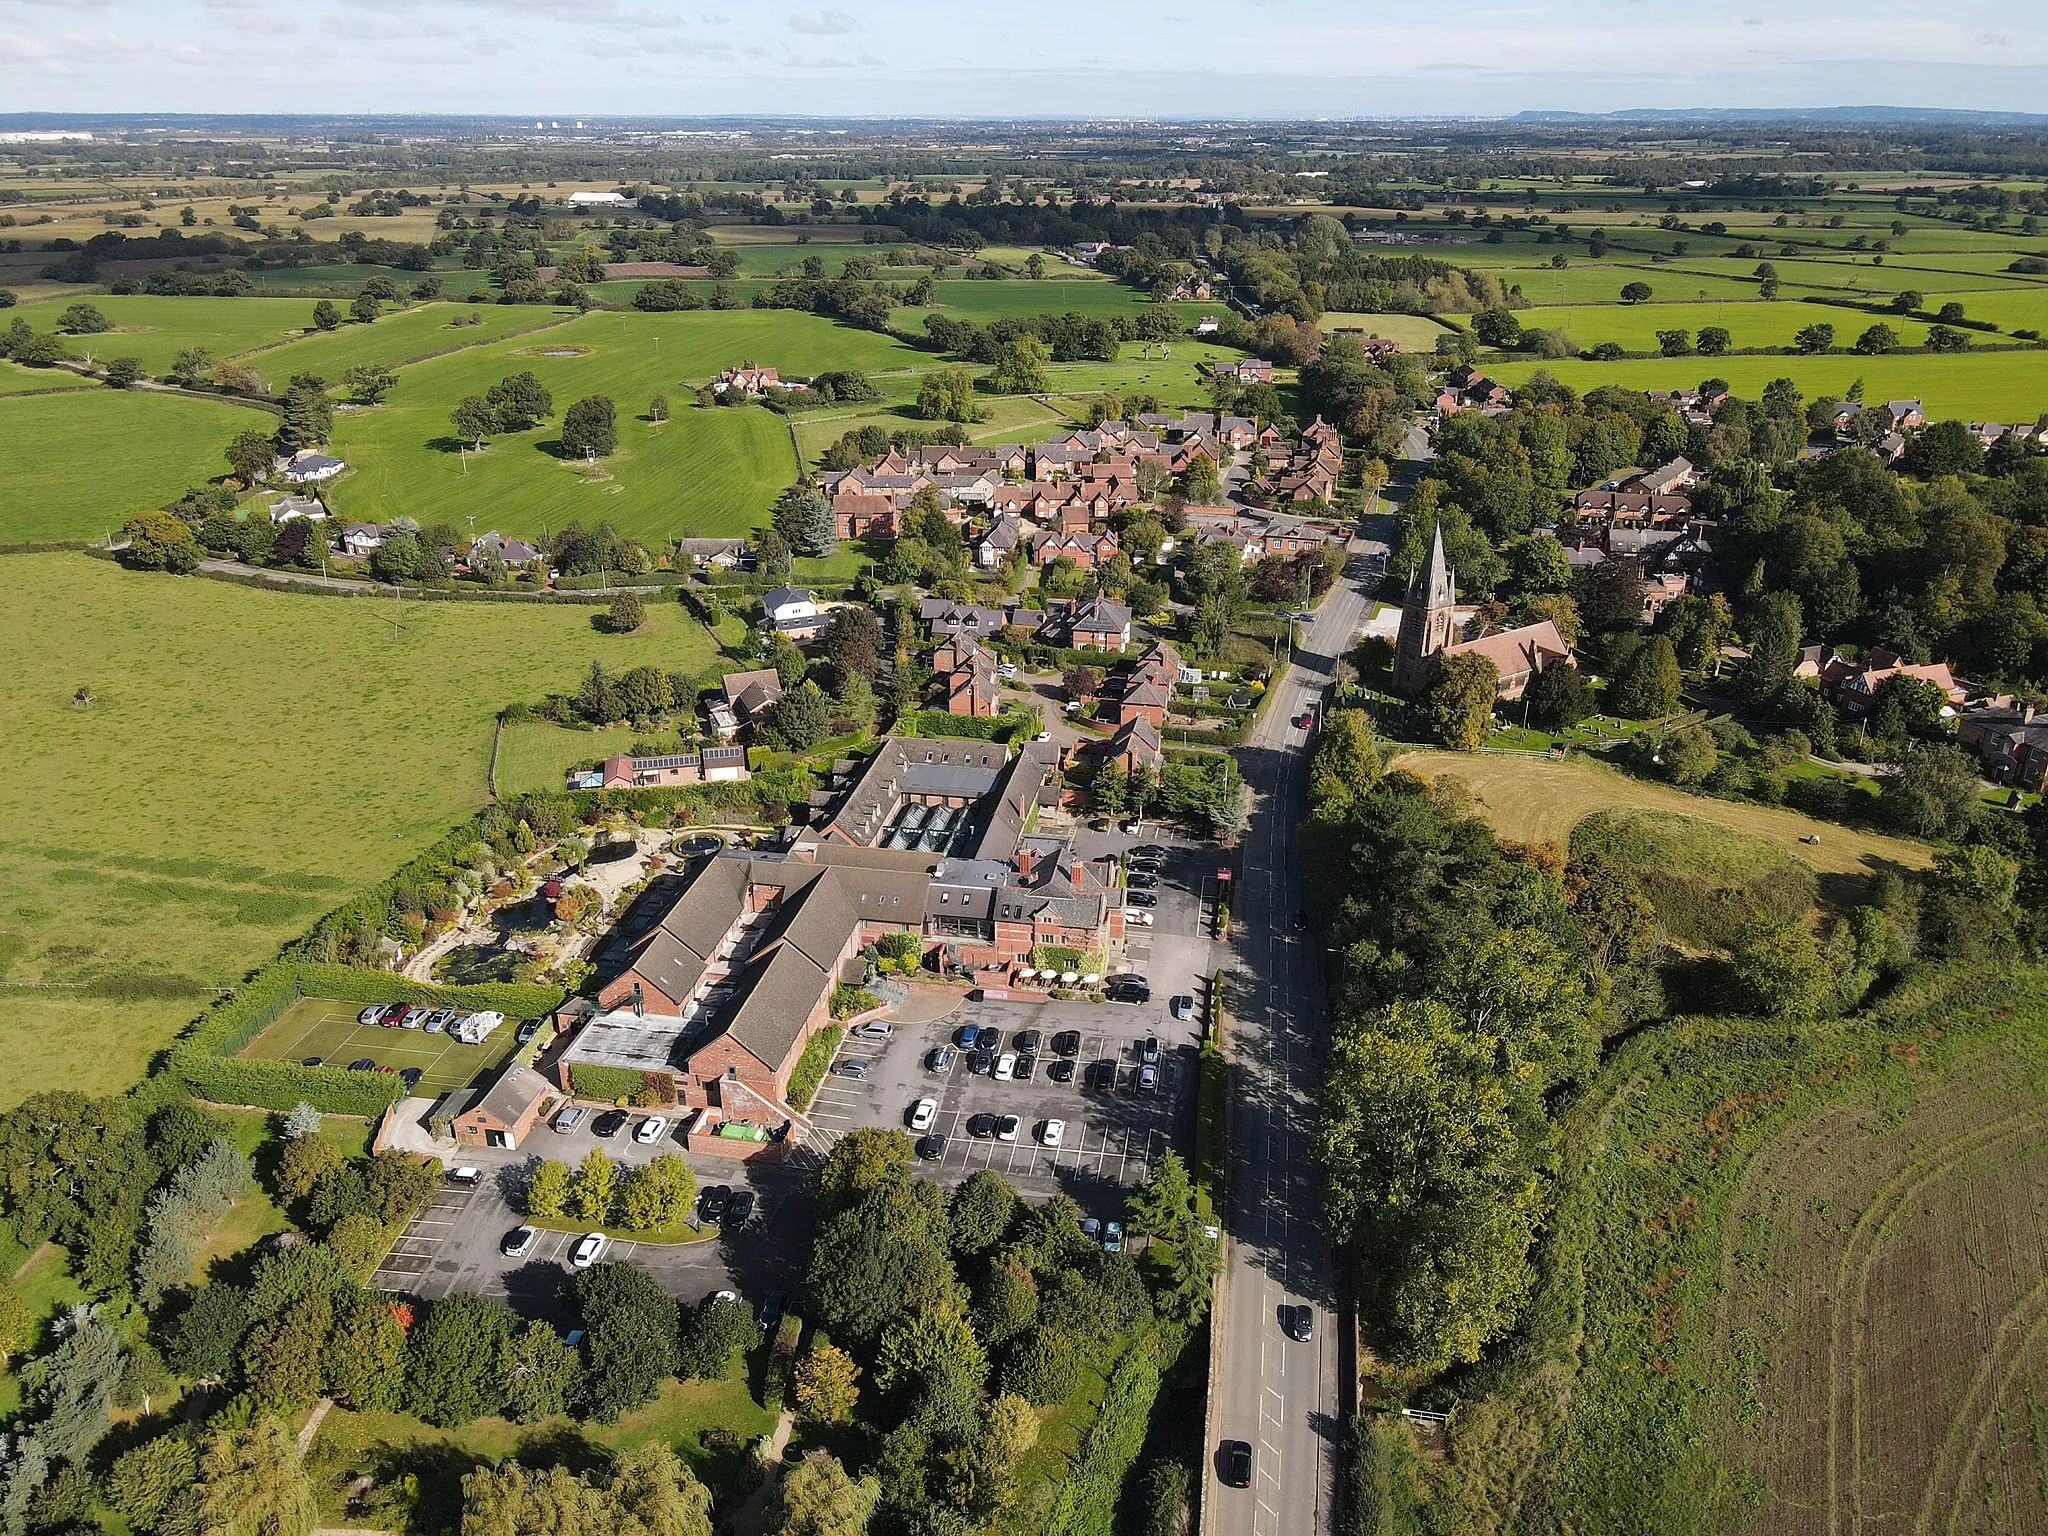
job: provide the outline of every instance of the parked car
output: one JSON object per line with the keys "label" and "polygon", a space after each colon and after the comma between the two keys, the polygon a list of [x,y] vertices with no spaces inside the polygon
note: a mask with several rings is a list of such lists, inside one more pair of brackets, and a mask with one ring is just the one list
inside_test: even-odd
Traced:
{"label": "parked car", "polygon": [[448,1170],[447,1177],[449,1182],[463,1188],[475,1188],[480,1184],[482,1176],[480,1168],[468,1165],[461,1165]]}
{"label": "parked car", "polygon": [[408,1005],[401,1003],[394,1003],[385,1007],[378,1021],[382,1027],[398,1027],[408,1011]]}
{"label": "parked car", "polygon": [[1158,1039],[1154,1036],[1147,1036],[1138,1046],[1138,1059],[1142,1064],[1157,1065],[1161,1059],[1161,1049]]}
{"label": "parked car", "polygon": [[423,1022],[425,1032],[435,1034],[445,1033],[449,1028],[463,1017],[457,1010],[441,1010],[429,1015]]}
{"label": "parked car", "polygon": [[1247,1441],[1224,1441],[1221,1447],[1222,1479],[1227,1485],[1240,1488],[1251,1488],[1253,1479],[1253,1461],[1252,1448]]}
{"label": "parked car", "polygon": [[1012,1043],[1015,1049],[1021,1053],[1028,1052],[1035,1052],[1039,1049],[1042,1039],[1041,1032],[1035,1029],[1021,1031],[1013,1037]]}
{"label": "parked car", "polygon": [[415,1006],[408,1008],[399,1021],[400,1027],[409,1030],[418,1028],[436,1011],[421,1007]]}
{"label": "parked car", "polygon": [[571,1265],[577,1269],[589,1269],[600,1261],[609,1245],[609,1240],[604,1234],[592,1232],[577,1241],[571,1256]]}
{"label": "parked car", "polygon": [[777,1288],[766,1293],[761,1301],[757,1314],[757,1322],[763,1332],[772,1336],[782,1318],[785,1294]]}
{"label": "parked car", "polygon": [[603,1111],[593,1122],[592,1131],[595,1136],[606,1139],[616,1136],[626,1125],[631,1118],[625,1110],[615,1110]]}
{"label": "parked car", "polygon": [[571,1105],[564,1108],[556,1114],[551,1123],[552,1129],[558,1133],[567,1134],[573,1131],[586,1117],[586,1110],[579,1106]]}
{"label": "parked car", "polygon": [[531,1042],[540,1031],[544,1021],[535,1019],[527,1021],[520,1026],[515,1036],[515,1043],[522,1046]]}
{"label": "parked car", "polygon": [[1057,1149],[1062,1145],[1065,1127],[1064,1119],[1049,1119],[1040,1126],[1039,1137],[1041,1144],[1050,1149]]}
{"label": "parked car", "polygon": [[1052,1037],[1052,1049],[1057,1056],[1072,1057],[1077,1055],[1081,1047],[1081,1034],[1077,1031],[1068,1030],[1057,1033]]}
{"label": "parked car", "polygon": [[971,1075],[988,1075],[992,1073],[995,1061],[994,1054],[984,1050],[977,1050],[968,1057],[967,1066]]}
{"label": "parked car", "polygon": [[1159,1079],[1159,1068],[1155,1065],[1141,1065],[1137,1073],[1136,1086],[1138,1091],[1149,1093],[1157,1090]]}
{"label": "parked car", "polygon": [[892,1026],[886,1021],[876,1019],[863,1022],[852,1032],[859,1038],[888,1041],[892,1034]]}
{"label": "parked car", "polygon": [[1129,874],[1127,881],[1128,887],[1134,891],[1149,891],[1158,887],[1161,882],[1159,874],[1143,871],[1138,871]]}
{"label": "parked car", "polygon": [[953,1063],[956,1053],[953,1047],[942,1045],[930,1050],[925,1059],[925,1066],[928,1071],[935,1073],[946,1073]]}
{"label": "parked car", "polygon": [[347,1070],[353,1072],[374,1071],[376,1064],[372,1058],[360,1058],[350,1063]]}
{"label": "parked car", "polygon": [[301,1058],[299,1065],[306,1067],[318,1067],[323,1065],[323,1058],[316,1056],[312,1056],[305,1058]]}
{"label": "parked car", "polygon": [[1151,995],[1148,984],[1113,979],[1105,988],[1105,998],[1112,1003],[1135,1004],[1144,1004],[1149,1002]]}
{"label": "parked car", "polygon": [[1104,1251],[1118,1254],[1123,1248],[1123,1230],[1120,1222],[1112,1220],[1105,1224],[1102,1243]]}
{"label": "parked car", "polygon": [[1192,995],[1183,995],[1173,997],[1170,1004],[1170,1014],[1175,1020],[1188,1021],[1195,1017],[1195,1000]]}
{"label": "parked car", "polygon": [[1114,1087],[1118,1067],[1114,1059],[1102,1058],[1090,1064],[1085,1086],[1103,1092],[1111,1091]]}
{"label": "parked car", "polygon": [[398,1073],[408,1093],[412,1091],[419,1083],[423,1075],[422,1069],[416,1066],[408,1066]]}
{"label": "parked car", "polygon": [[1127,857],[1148,858],[1160,859],[1164,857],[1168,850],[1162,845],[1154,843],[1148,843],[1134,846],[1127,851]]}
{"label": "parked car", "polygon": [[947,1144],[947,1138],[938,1134],[932,1134],[921,1137],[915,1144],[915,1151],[920,1159],[928,1161],[936,1161],[943,1157]]}
{"label": "parked car", "polygon": [[529,1225],[521,1225],[509,1231],[501,1242],[501,1252],[505,1257],[518,1258],[524,1257],[533,1247],[538,1235],[536,1228]]}
{"label": "parked car", "polygon": [[985,1025],[981,1027],[977,1047],[984,1052],[995,1055],[1000,1053],[1003,1041],[1002,1032],[996,1027]]}
{"label": "parked car", "polygon": [[699,1224],[714,1224],[720,1221],[730,1206],[732,1193],[729,1187],[721,1185],[711,1185],[700,1191],[698,1202]]}
{"label": "parked car", "polygon": [[1005,1115],[998,1118],[995,1138],[1004,1142],[1015,1142],[1018,1138],[1021,1126],[1019,1117],[1012,1115]]}
{"label": "parked car", "polygon": [[1139,888],[1126,891],[1126,902],[1128,906],[1147,909],[1157,907],[1157,894],[1150,890]]}
{"label": "parked car", "polygon": [[730,1202],[720,1224],[725,1231],[736,1231],[743,1229],[751,1219],[755,1203],[755,1196],[750,1190],[742,1189],[733,1192]]}
{"label": "parked car", "polygon": [[992,1076],[997,1081],[1013,1081],[1018,1057],[1014,1052],[1003,1052],[995,1061]]}
{"label": "parked car", "polygon": [[653,1115],[645,1118],[634,1129],[633,1138],[636,1143],[644,1146],[656,1144],[667,1130],[668,1122],[663,1116]]}
{"label": "parked car", "polygon": [[993,1138],[996,1133],[997,1117],[991,1114],[979,1114],[968,1119],[966,1129],[971,1138],[984,1140]]}
{"label": "parked car", "polygon": [[380,1025],[386,1010],[386,1005],[377,1005],[373,1004],[360,1012],[357,1017],[358,1024],[365,1026],[375,1026]]}
{"label": "parked car", "polygon": [[1099,1242],[1101,1227],[1100,1221],[1093,1217],[1083,1217],[1080,1222],[1080,1230],[1083,1237],[1092,1243]]}
{"label": "parked car", "polygon": [[1141,927],[1148,927],[1154,924],[1154,916],[1152,912],[1138,909],[1131,909],[1126,911],[1125,918],[1127,925]]}
{"label": "parked car", "polygon": [[832,1071],[834,1075],[849,1078],[865,1078],[870,1066],[866,1060],[859,1058],[842,1058],[833,1064]]}
{"label": "parked car", "polygon": [[1289,1337],[1297,1342],[1306,1343],[1312,1342],[1314,1337],[1314,1315],[1312,1306],[1304,1304],[1290,1309],[1285,1327]]}
{"label": "parked car", "polygon": [[954,1042],[960,1049],[971,1050],[977,1047],[980,1042],[982,1031],[980,1027],[972,1024],[968,1024],[960,1027],[955,1033]]}
{"label": "parked car", "polygon": [[908,1123],[911,1130],[919,1132],[927,1131],[934,1124],[938,1107],[937,1099],[930,1097],[923,1097],[916,1101],[910,1110]]}
{"label": "parked car", "polygon": [[1015,1081],[1024,1082],[1031,1081],[1035,1074],[1036,1056],[1029,1054],[1020,1054],[1017,1058],[1013,1076]]}

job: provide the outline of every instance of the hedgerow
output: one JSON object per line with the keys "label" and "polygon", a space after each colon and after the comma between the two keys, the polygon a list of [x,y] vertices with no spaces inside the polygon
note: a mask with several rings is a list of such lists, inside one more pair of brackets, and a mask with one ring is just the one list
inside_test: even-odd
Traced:
{"label": "hedgerow", "polygon": [[1118,1362],[1080,1455],[1054,1501],[1044,1528],[1048,1536],[1111,1536],[1118,1501],[1131,1468],[1145,1442],[1151,1411],[1161,1385],[1162,1372],[1174,1361],[1185,1342],[1185,1333],[1168,1327],[1141,1335]]}

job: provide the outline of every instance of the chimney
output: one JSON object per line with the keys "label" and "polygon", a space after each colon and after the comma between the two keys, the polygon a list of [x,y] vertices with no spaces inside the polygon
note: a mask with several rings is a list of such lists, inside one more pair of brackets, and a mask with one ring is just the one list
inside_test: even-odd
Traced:
{"label": "chimney", "polygon": [[1032,875],[1036,857],[1034,851],[1027,845],[1020,845],[1016,857],[1016,865],[1020,883],[1028,885]]}
{"label": "chimney", "polygon": [[632,995],[632,1004],[634,1012],[637,1018],[645,1018],[644,994],[641,983],[636,980],[634,984]]}

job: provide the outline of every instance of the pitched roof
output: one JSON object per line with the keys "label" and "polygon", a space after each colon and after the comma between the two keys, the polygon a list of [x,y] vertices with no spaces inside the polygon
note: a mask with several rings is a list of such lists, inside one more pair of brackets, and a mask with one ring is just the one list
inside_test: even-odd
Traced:
{"label": "pitched roof", "polygon": [[1551,661],[1568,657],[1569,649],[1553,621],[1546,619],[1537,624],[1499,631],[1468,641],[1446,647],[1446,655],[1476,654],[1485,656],[1494,663],[1497,673],[1504,678],[1540,670]]}
{"label": "pitched roof", "polygon": [[1412,606],[1417,605],[1432,609],[1454,605],[1456,600],[1454,574],[1448,564],[1439,523],[1435,527],[1428,559],[1411,581],[1407,602]]}

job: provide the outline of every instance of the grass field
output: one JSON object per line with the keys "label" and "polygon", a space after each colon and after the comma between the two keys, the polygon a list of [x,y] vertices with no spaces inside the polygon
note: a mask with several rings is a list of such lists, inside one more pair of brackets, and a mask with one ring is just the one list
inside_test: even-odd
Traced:
{"label": "grass field", "polygon": [[[1431,779],[1447,773],[1463,781],[1472,791],[1480,810],[1503,838],[1565,846],[1575,826],[1591,814],[1619,806],[1669,812],[1710,822],[1762,840],[1821,875],[1866,876],[1888,864],[1914,869],[1931,867],[1932,856],[1927,846],[1816,820],[1788,810],[1698,796],[1629,776],[1592,760],[1555,761],[1502,754],[1469,755],[1435,751],[1401,753],[1391,764]],[[1801,843],[1800,838],[1819,834],[1819,844]]]}
{"label": "grass field", "polygon": [[442,353],[495,341],[516,332],[537,331],[574,317],[575,311],[542,306],[475,305],[438,303],[391,312],[370,325],[349,323],[332,332],[317,332],[247,356],[246,361],[261,370],[276,389],[296,373],[311,372],[335,384],[350,367],[374,363],[394,367]]}
{"label": "grass field", "polygon": [[1823,396],[1844,397],[1852,383],[1861,378],[1867,400],[1914,398],[1924,401],[1930,419],[2030,421],[2048,408],[2048,350],[2023,349],[1958,355],[1820,356],[1767,355],[1714,358],[1651,359],[1604,363],[1569,360],[1553,363],[1506,363],[1487,366],[1488,374],[1513,387],[1544,367],[1564,383],[1582,391],[1608,385],[1641,390],[1668,390],[1693,387],[1708,376],[1725,379],[1736,395],[1755,400],[1772,379],[1790,377],[1809,401]]}
{"label": "grass field", "polygon": [[37,393],[102,387],[93,381],[64,369],[44,367],[32,368],[0,360],[0,394]]}
{"label": "grass field", "polygon": [[94,335],[65,336],[65,345],[72,354],[102,360],[117,356],[135,356],[151,374],[167,373],[179,351],[198,346],[217,359],[271,344],[312,326],[313,301],[295,299],[85,295],[21,305],[15,312],[37,330],[54,329],[63,310],[75,302],[90,303],[101,311],[116,329]]}
{"label": "grass field", "polygon": [[5,442],[7,473],[0,476],[0,543],[100,539],[138,510],[155,507],[225,471],[223,451],[234,435],[247,428],[274,430],[275,417],[261,409],[164,393],[100,388],[46,395],[0,397],[0,442]]}
{"label": "grass field", "polygon": [[345,1066],[364,1057],[399,1071],[414,1066],[423,1072],[414,1095],[426,1097],[471,1085],[498,1068],[513,1053],[519,1020],[509,1019],[481,1044],[467,1046],[447,1034],[359,1024],[357,1018],[365,1005],[303,996],[245,1047],[240,1055],[273,1060],[298,1060],[316,1056],[329,1065]]}
{"label": "grass field", "polygon": [[[484,801],[494,715],[506,702],[572,688],[593,659],[696,673],[713,658],[709,635],[676,604],[651,604],[644,629],[626,637],[599,632],[590,607],[463,603],[405,605],[267,593],[216,582],[133,573],[77,554],[8,557],[4,563],[11,663],[0,671],[0,717],[9,721],[8,766],[0,795],[0,981],[63,983],[61,991],[8,990],[0,1043],[13,1069],[0,1087],[0,1105],[45,1087],[121,1088],[205,1001],[206,993],[160,996],[170,978],[229,985],[352,891],[380,878]],[[85,710],[70,701],[83,684],[97,701]]]}
{"label": "grass field", "polygon": [[[298,268],[271,268],[249,274],[255,287],[267,289],[343,290],[353,294],[372,276],[383,275],[399,286],[401,292],[409,293],[426,273],[376,264],[339,264]],[[438,263],[431,274],[440,280],[443,297],[464,298],[471,292],[489,287],[489,274],[485,271]]]}
{"label": "grass field", "polygon": [[1604,1067],[1563,1126],[1563,1189],[1546,1241],[1524,1341],[1465,1383],[1450,1457],[1429,1471],[1446,1502],[1498,1512],[1486,1529],[1519,1529],[1509,1506],[1542,1510],[1558,1529],[1659,1532],[1661,1536],[1837,1536],[1850,1531],[2038,1533],[2048,1529],[2048,1453],[2041,1430],[2048,1250],[2038,1212],[2048,1195],[2048,977],[2024,969],[1921,975],[1862,1018],[1789,1030],[1776,1020],[1677,1020],[1644,1033]]}
{"label": "grass field", "polygon": [[1838,306],[1784,301],[1764,302],[1752,299],[1748,302],[1577,305],[1519,310],[1515,317],[1525,328],[1561,328],[1581,351],[1610,340],[1631,351],[1658,351],[1657,331],[1680,328],[1695,334],[1709,326],[1726,327],[1736,348],[1789,347],[1796,331],[1813,324],[1833,325],[1839,345],[1849,346],[1870,324],[1888,323],[1906,346],[1924,345],[1929,323],[1900,316],[1880,316]]}
{"label": "grass field", "polygon": [[1325,336],[1338,329],[1360,330],[1372,336],[1385,337],[1399,342],[1405,351],[1428,354],[1433,351],[1438,338],[1451,333],[1446,326],[1427,316],[1392,314],[1356,313],[1332,311],[1324,313],[1317,325]]}
{"label": "grass field", "polygon": [[1604,853],[1635,873],[1656,910],[1659,926],[1673,941],[1694,951],[1729,948],[1750,925],[1761,922],[1774,927],[1800,921],[1814,904],[1820,891],[1815,872],[1763,838],[1675,810],[1601,809],[1574,825],[1569,844],[1574,855],[1590,850]]}
{"label": "grass field", "polygon": [[650,733],[625,724],[597,731],[572,730],[540,721],[507,725],[499,745],[497,780],[500,797],[536,791],[559,792],[569,769],[598,762],[611,754],[629,750],[635,742],[649,737]]}

